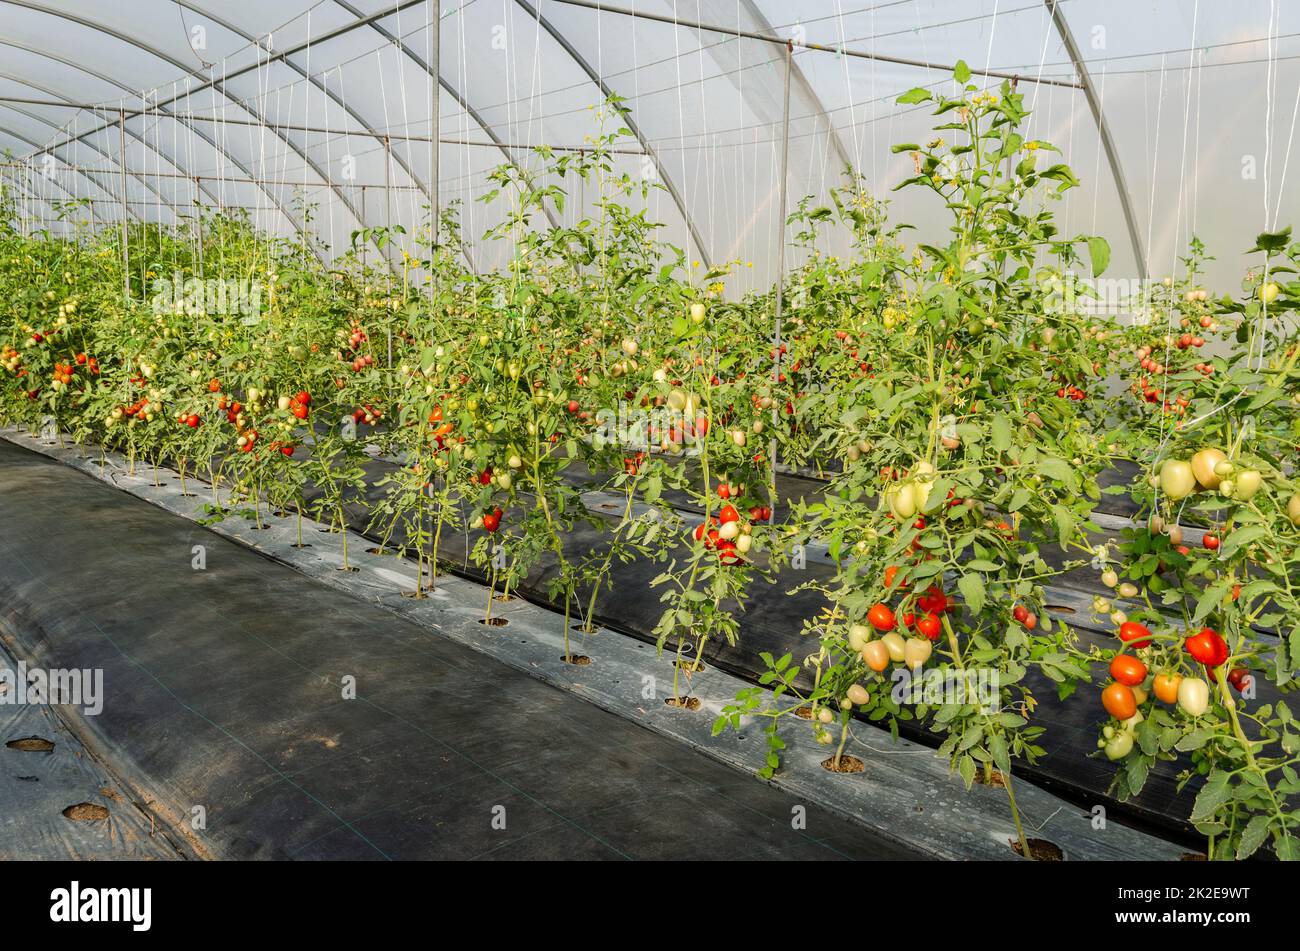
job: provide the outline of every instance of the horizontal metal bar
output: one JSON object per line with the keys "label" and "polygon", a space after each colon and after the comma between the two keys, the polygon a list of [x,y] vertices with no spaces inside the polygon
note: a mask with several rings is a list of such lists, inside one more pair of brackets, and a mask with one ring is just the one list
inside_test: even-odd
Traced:
{"label": "horizontal metal bar", "polygon": [[[723,27],[654,13],[611,6],[590,0],[551,0],[552,3],[558,3],[594,11],[661,23],[675,27],[783,45],[853,58],[871,60],[924,69],[952,73],[954,66],[913,59],[832,46],[787,38],[736,28]],[[970,67],[971,74],[994,78],[1079,89],[1083,88],[1082,83],[1051,78],[1038,77]]]}

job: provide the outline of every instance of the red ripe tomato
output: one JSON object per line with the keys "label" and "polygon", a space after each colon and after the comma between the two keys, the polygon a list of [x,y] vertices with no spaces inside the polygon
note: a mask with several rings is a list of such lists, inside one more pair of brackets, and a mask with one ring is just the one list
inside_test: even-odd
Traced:
{"label": "red ripe tomato", "polygon": [[306,405],[296,401],[291,402],[290,407],[290,411],[294,417],[300,420],[305,420],[309,414]]}
{"label": "red ripe tomato", "polygon": [[306,391],[300,391],[295,395],[295,400],[305,406],[309,406],[311,402],[311,395]]}
{"label": "red ripe tomato", "polygon": [[700,523],[693,532],[695,541],[699,542],[703,540],[704,538],[706,527],[705,523]]}
{"label": "red ripe tomato", "polygon": [[1203,538],[1203,547],[1208,550],[1213,551],[1218,550],[1220,546],[1220,539],[1217,534],[1210,533],[1206,533]]}
{"label": "red ripe tomato", "polygon": [[491,482],[492,476],[492,470],[490,467],[485,469],[478,475],[477,479],[480,485],[486,486]]}
{"label": "red ripe tomato", "polygon": [[916,625],[917,631],[931,641],[937,641],[941,632],[941,623],[938,617],[933,614],[927,614],[918,621]]}
{"label": "red ripe tomato", "polygon": [[1024,605],[1016,605],[1013,611],[1013,616],[1016,621],[1023,624],[1029,616],[1029,611]]}
{"label": "red ripe tomato", "polygon": [[726,524],[730,522],[737,522],[741,519],[736,507],[730,504],[726,504],[721,509],[718,517],[720,524]]}
{"label": "red ripe tomato", "polygon": [[197,428],[200,421],[197,414],[190,414],[185,421],[187,426],[191,428]]}
{"label": "red ripe tomato", "polygon": [[1241,667],[1235,667],[1229,674],[1227,679],[1230,685],[1239,692],[1242,692],[1253,679],[1248,669]]}
{"label": "red ripe tomato", "polygon": [[1194,659],[1208,668],[1218,667],[1228,660],[1229,654],[1228,646],[1222,637],[1212,629],[1206,627],[1196,634],[1186,639],[1185,648]]}
{"label": "red ripe tomato", "polygon": [[735,564],[741,560],[740,556],[737,551],[734,541],[726,539],[721,539],[717,544],[719,560],[724,564]]}
{"label": "red ripe tomato", "polygon": [[1135,714],[1137,709],[1136,698],[1131,688],[1125,684],[1117,683],[1112,683],[1102,690],[1102,702],[1104,707],[1109,714],[1119,720],[1127,720]]}
{"label": "red ripe tomato", "polygon": [[893,630],[896,626],[896,620],[894,612],[886,605],[882,603],[877,603],[868,610],[867,621],[877,630],[881,632],[887,632]]}
{"label": "red ripe tomato", "polygon": [[1135,622],[1125,622],[1120,627],[1118,634],[1121,640],[1130,644],[1135,649],[1140,649],[1150,645],[1151,631],[1143,625]]}
{"label": "red ripe tomato", "polygon": [[918,607],[925,612],[935,614],[941,614],[947,610],[948,604],[946,596],[942,590],[936,585],[931,585],[917,600]]}
{"label": "red ripe tomato", "polygon": [[1145,680],[1147,673],[1147,667],[1142,661],[1132,655],[1120,653],[1112,659],[1109,669],[1112,678],[1118,683],[1132,687],[1140,684]]}
{"label": "red ripe tomato", "polygon": [[724,483],[719,485],[717,492],[719,497],[724,500],[729,499],[731,494],[728,484]]}
{"label": "red ripe tomato", "polygon": [[293,445],[288,445],[281,447],[281,452],[284,456],[288,457],[292,456],[295,451]]}
{"label": "red ripe tomato", "polygon": [[483,526],[486,531],[490,533],[494,533],[498,530],[500,523],[500,515],[495,512],[486,514],[483,518]]}

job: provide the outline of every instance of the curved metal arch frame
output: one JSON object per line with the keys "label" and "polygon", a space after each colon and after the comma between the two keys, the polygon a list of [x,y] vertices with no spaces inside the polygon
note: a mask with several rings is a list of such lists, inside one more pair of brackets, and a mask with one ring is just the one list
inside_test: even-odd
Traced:
{"label": "curved metal arch frame", "polygon": [[41,204],[51,208],[53,204],[53,200],[34,193],[28,185],[20,180],[15,178],[0,179],[8,184],[14,191],[24,202]]}
{"label": "curved metal arch frame", "polygon": [[[33,48],[7,39],[0,39],[0,46],[8,46],[56,62],[65,67],[73,69],[121,90],[129,95],[137,95],[136,91],[109,75],[50,52]],[[165,160],[179,174],[189,178],[190,174],[175,157],[156,144],[151,144],[142,135],[127,127],[126,134]],[[163,114],[182,125],[205,142],[216,151],[229,156],[215,141],[190,125],[180,116],[170,110]],[[74,101],[54,89],[24,78],[15,80],[72,105]],[[195,185],[217,205],[221,204],[219,197],[199,180]],[[147,173],[131,171],[128,166],[127,173],[147,187]],[[117,163],[117,159],[91,142],[86,142],[91,148]],[[175,213],[180,207],[173,202],[169,203]],[[160,192],[150,188],[165,203]],[[293,221],[286,216],[286,221]]]}
{"label": "curved metal arch frame", "polygon": [[[0,39],[0,46],[6,46],[32,53],[86,73],[97,79],[114,84],[113,80],[79,65],[61,58],[11,41]],[[70,108],[78,105],[59,91],[32,80],[0,72],[0,77],[25,85],[44,94],[68,103]],[[173,215],[180,218],[177,203],[167,200],[157,188],[149,184],[146,174],[128,170],[128,174],[154,195],[161,204],[171,208]],[[160,149],[147,143],[130,129],[127,133],[160,156],[179,174],[187,174],[173,159]],[[7,108],[47,125],[56,130],[62,128],[45,118],[15,107],[11,104],[4,104]],[[110,153],[101,148],[92,141],[88,141],[84,144],[120,167],[121,163]],[[92,177],[89,171],[75,167],[75,163],[69,162],[76,172],[86,177]],[[36,144],[37,149],[56,155],[62,146],[45,149]],[[102,189],[111,194],[111,189]]]}
{"label": "curved metal arch frame", "polygon": [[[38,145],[31,140],[9,128],[1,130],[6,135],[30,145]],[[80,201],[81,197],[64,185],[57,182],[51,182],[74,201]],[[41,201],[50,204],[50,199],[40,197],[32,192],[30,188],[24,186],[25,190],[32,200]],[[11,176],[8,180],[15,185],[22,184],[20,179]],[[113,194],[96,183],[98,188],[111,196]],[[96,216],[93,201],[91,207],[92,217]],[[101,217],[101,221],[107,224],[108,220]]]}
{"label": "curved metal arch frame", "polygon": [[[1086,66],[1056,0],[1043,0],[1070,55],[1098,129],[1117,189],[1136,260],[1145,274],[1145,257],[1137,231],[1127,187],[1111,134]],[[38,13],[61,18],[109,35],[120,41],[135,47],[182,70],[185,75],[198,75],[196,71],[162,51],[113,29],[70,13],[23,0],[0,0],[5,3]],[[171,103],[195,94],[198,90],[182,94],[156,107],[159,113],[179,122],[225,156],[257,187],[271,200],[284,218],[296,227],[302,225],[287,209],[282,201],[263,185],[259,184],[246,166],[226,150],[179,115],[164,108]],[[529,0],[515,0],[516,4],[548,33],[587,75],[606,97],[613,92],[587,60]],[[365,222],[364,216],[308,155],[283,133],[275,131],[275,135],[310,167],[326,187],[333,191],[356,221]],[[702,257],[708,263],[709,254],[671,174],[664,168],[664,181]],[[266,127],[275,130],[253,106],[230,95],[223,82],[213,75],[207,82],[209,87]],[[490,128],[459,93],[449,87],[439,75],[439,85],[446,89],[501,149],[506,158],[512,158]],[[172,0],[179,6],[183,6],[247,40],[254,41],[252,37],[203,9],[181,0]],[[645,138],[629,112],[627,116],[629,127],[649,156],[659,165],[657,153]],[[292,69],[300,74],[341,106],[340,101],[286,55],[280,58]],[[343,106],[352,117],[367,128],[355,134],[372,136],[382,141],[383,137],[347,106]],[[805,91],[825,115],[825,106],[809,86]],[[419,185],[419,180],[400,157],[394,155],[413,182]],[[395,44],[416,63],[421,61],[398,39]],[[340,0],[334,0],[337,6],[357,16],[361,13]],[[393,41],[392,35],[372,20],[367,24]],[[159,149],[155,150],[178,170],[182,166]],[[836,147],[843,159],[846,155],[836,133]],[[51,151],[59,146],[37,146],[37,151]],[[750,0],[744,0],[752,15],[756,12]],[[124,168],[126,172],[142,182],[141,175]],[[91,131],[68,141],[82,141]],[[426,186],[423,190],[432,201],[430,189]],[[168,203],[175,214],[177,209],[176,203]],[[148,147],[145,141],[133,133],[136,138]],[[806,86],[806,78],[800,73],[801,80]],[[30,141],[15,134],[16,139]],[[119,88],[128,88],[114,81]],[[428,64],[421,64],[428,71]]]}
{"label": "curved metal arch frame", "polygon": [[[223,80],[213,75],[206,80],[206,86],[224,97],[229,103],[246,112],[265,128],[272,130],[275,136],[306,163],[326,187],[332,190],[354,218],[364,226],[364,217],[342,191],[320,168],[317,163],[266,120],[254,106],[231,95],[226,91]],[[56,17],[104,34],[143,51],[182,71],[186,75],[197,75],[192,68],[151,45],[122,33],[111,27],[88,20],[75,14],[42,6],[27,0],[0,0],[5,3],[38,13]],[[229,159],[276,207],[287,221],[299,228],[305,225],[286,208],[284,203],[264,185],[258,182],[247,167],[227,150],[218,146],[206,135],[193,130]],[[184,118],[165,108],[172,103],[196,94],[202,90],[194,90],[175,96],[169,101],[156,104],[154,109],[170,118],[184,122]],[[92,130],[71,138],[67,141],[79,141],[99,130]],[[390,269],[394,268],[393,262],[385,257]]]}
{"label": "curved metal arch frame", "polygon": [[1128,189],[1116,148],[1088,70],[1064,15],[1055,0],[1044,0],[1054,25],[1063,42],[1078,77],[1098,131],[1107,158],[1118,195],[1136,262],[1141,275],[1148,275],[1145,252],[1140,239]]}
{"label": "curved metal arch frame", "polygon": [[[437,78],[439,87],[446,91],[498,149],[510,164],[516,168],[522,170],[520,163],[492,128],[469,102],[465,96],[440,74]],[[433,76],[433,68],[424,58],[414,51],[400,38],[376,22],[372,22],[367,25],[389,42],[393,44],[419,68],[428,75]],[[336,6],[357,17],[362,17],[363,13],[344,0],[333,0]],[[559,222],[551,208],[544,205],[543,210],[552,226],[559,227]],[[425,186],[423,190],[432,203],[433,199],[430,186]],[[437,136],[440,130],[431,130],[431,137]],[[412,180],[419,184],[419,179],[412,174]]]}
{"label": "curved metal arch frame", "polygon": [[[306,68],[299,65],[287,54],[281,61],[326,96],[363,128],[350,134],[372,137],[383,145],[387,138],[375,129],[362,115],[344,101],[342,97],[330,90],[327,83],[310,75]],[[177,6],[189,10],[196,15],[206,18],[226,30],[250,43],[257,44],[257,37],[188,0],[170,0]],[[425,195],[433,203],[429,188],[422,185],[409,164],[389,147],[387,153]],[[365,14],[339,3],[349,13],[360,18]],[[362,227],[368,227],[369,223],[359,216]],[[299,150],[299,156],[306,160],[305,154]]]}
{"label": "curved metal arch frame", "polygon": [[[44,153],[35,153],[29,158],[34,158],[36,154],[48,154],[67,163],[67,169],[77,178],[83,179],[93,185],[97,192],[102,192],[107,198],[77,195],[74,187],[62,189],[77,198],[85,198],[91,202],[92,216],[105,224],[109,224],[109,219],[96,212],[96,207],[108,200],[121,206],[121,196],[114,194],[112,189],[104,184],[97,175],[105,173],[94,173],[77,167],[63,156],[52,151]],[[0,132],[38,149],[40,144],[20,134],[10,126],[0,127]],[[57,129],[58,128],[39,116],[0,102],[0,108],[14,112]],[[144,221],[142,213],[132,211],[128,201],[126,210],[139,220]],[[169,204],[154,193],[164,207]],[[9,78],[5,74],[0,73],[0,78]]]}
{"label": "curved metal arch frame", "polygon": [[[826,119],[829,137],[844,166],[853,166],[839,131],[831,121],[830,114],[821,98],[816,92],[802,67],[791,56],[790,65],[793,81],[814,105],[819,115]],[[740,4],[758,25],[758,31],[777,35],[771,24],[763,14],[754,0],[739,0]]]}
{"label": "curved metal arch frame", "polygon": [[[632,116],[631,109],[623,113],[631,131],[643,149],[663,175],[664,183],[680,214],[706,268],[712,268],[712,256],[697,228],[694,217],[687,212],[683,196],[668,169],[660,162],[657,150],[652,146]],[[613,91],[589,62],[540,11],[540,4],[535,8],[529,0],[515,0],[516,4],[532,19],[542,27],[579,66],[606,99],[614,95]]]}
{"label": "curved metal arch frame", "polygon": [[[70,165],[75,176],[87,180],[99,191],[109,196],[115,201],[120,203],[120,196],[114,196],[112,190],[101,183],[98,179],[88,172]],[[11,137],[27,145],[39,149],[39,144],[14,130],[9,126],[0,127],[0,133]],[[0,108],[6,109],[45,124],[52,125],[48,120],[5,103],[0,103]],[[106,225],[110,220],[97,213],[95,206],[99,199],[91,199],[92,218],[97,218]],[[76,199],[82,198],[71,189],[60,185],[61,189]],[[0,73],[0,78],[11,78],[8,74]],[[33,154],[42,154],[38,152]]]}

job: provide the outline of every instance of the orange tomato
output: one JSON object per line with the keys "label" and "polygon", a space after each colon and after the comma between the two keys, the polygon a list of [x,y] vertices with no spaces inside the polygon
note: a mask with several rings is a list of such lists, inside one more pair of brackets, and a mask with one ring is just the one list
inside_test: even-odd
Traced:
{"label": "orange tomato", "polygon": [[1109,714],[1119,720],[1127,720],[1135,714],[1137,709],[1136,699],[1132,690],[1129,686],[1121,683],[1111,683],[1102,692],[1102,702],[1104,707]]}
{"label": "orange tomato", "polygon": [[883,671],[890,664],[890,656],[887,646],[880,639],[866,643],[860,652],[863,659],[872,670],[878,673]]}
{"label": "orange tomato", "polygon": [[1158,673],[1154,678],[1153,683],[1154,691],[1158,699],[1167,704],[1173,704],[1177,702],[1179,684],[1182,679],[1181,675],[1173,672]]}

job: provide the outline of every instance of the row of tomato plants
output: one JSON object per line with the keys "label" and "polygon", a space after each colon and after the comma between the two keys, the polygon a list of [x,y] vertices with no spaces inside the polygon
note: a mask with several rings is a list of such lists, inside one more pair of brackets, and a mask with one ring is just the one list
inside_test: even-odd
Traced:
{"label": "row of tomato plants", "polygon": [[[505,165],[492,174],[501,221],[483,239],[511,243],[511,264],[496,273],[473,272],[454,206],[438,221],[437,240],[388,227],[357,232],[351,251],[324,266],[308,234],[291,241],[258,234],[240,214],[207,212],[181,228],[139,227],[58,238],[19,230],[8,199],[0,212],[0,417],[176,467],[211,484],[214,518],[234,508],[259,521],[266,509],[298,511],[344,530],[347,502],[364,489],[368,445],[401,462],[383,476],[370,528],[421,565],[416,597],[435,584],[447,533],[473,532],[472,556],[490,581],[485,616],[546,559],[549,594],[565,613],[565,660],[581,664],[569,631],[590,632],[613,565],[638,558],[659,562],[663,610],[654,635],[674,659],[672,703],[690,707],[689,680],[711,642],[736,643],[750,585],[790,580],[811,545],[826,544],[833,568],[804,575],[825,606],[804,624],[802,648],[779,658],[716,719],[715,732],[760,717],[769,743],[764,775],[779,769],[785,723],[804,717],[839,772],[862,767],[845,749],[855,722],[918,722],[943,738],[940,749],[968,786],[979,778],[1005,787],[1021,854],[1033,854],[1015,800],[1011,763],[1043,756],[1031,671],[1067,700],[1092,681],[1100,755],[1115,764],[1114,795],[1137,796],[1156,762],[1183,757],[1179,782],[1196,790],[1190,816],[1213,858],[1247,857],[1265,844],[1281,858],[1296,858],[1299,730],[1285,701],[1256,702],[1258,679],[1285,693],[1300,662],[1300,504],[1293,459],[1300,433],[1296,325],[1298,247],[1285,232],[1261,235],[1239,290],[1213,296],[1201,283],[1206,251],[1194,241],[1178,273],[1130,303],[1144,319],[1122,323],[1065,305],[1092,294],[1079,272],[1106,270],[1110,249],[1101,237],[1061,235],[1051,206],[1079,182],[1047,142],[1022,137],[1027,111],[1014,89],[978,92],[959,66],[954,97],[915,89],[901,101],[935,105],[935,138],[895,147],[911,156],[915,174],[897,186],[929,190],[952,215],[948,242],[914,244],[851,171],[825,207],[802,201],[789,219],[804,260],[786,279],[779,324],[774,293],[727,295],[732,262],[706,270],[663,241],[644,210],[653,184],[617,172],[611,155],[624,130],[616,101],[599,113],[607,128],[585,153],[540,154],[538,171]],[[1092,609],[1115,629],[1112,645],[1090,643],[1046,609],[1051,584],[1082,569],[1102,583]],[[821,467],[828,487],[819,499],[780,499],[771,460]],[[259,282],[263,306],[251,315],[220,313],[204,290],[214,281]],[[576,175],[594,196],[591,213],[567,228],[542,221]],[[1107,536],[1092,519],[1105,492],[1129,496],[1141,512],[1133,527]],[[577,553],[564,543],[584,520],[604,531],[604,545]],[[621,501],[612,520],[589,512],[581,495],[596,488]],[[156,280],[205,279],[198,294],[158,296]],[[847,256],[822,252],[830,228],[852,236]],[[1102,476],[1127,463],[1137,475],[1103,491]],[[991,696],[974,693],[980,675],[994,677]]]}

